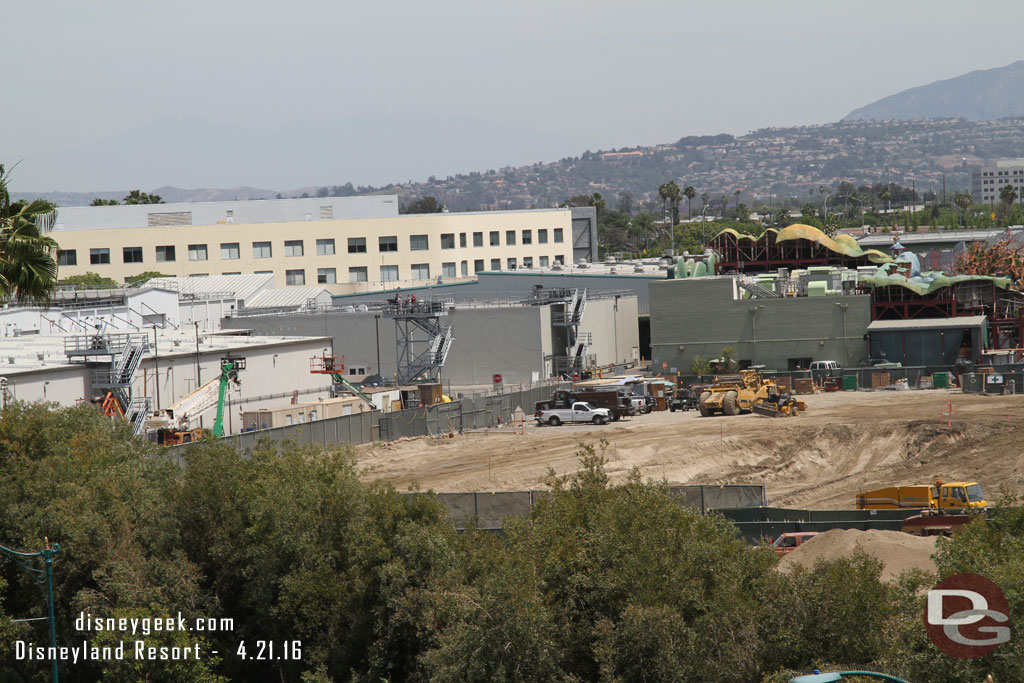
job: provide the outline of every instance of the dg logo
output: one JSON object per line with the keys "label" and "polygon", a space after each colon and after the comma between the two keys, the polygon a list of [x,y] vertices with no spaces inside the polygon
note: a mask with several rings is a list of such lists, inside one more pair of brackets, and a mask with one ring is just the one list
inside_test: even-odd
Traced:
{"label": "dg logo", "polygon": [[995,583],[977,574],[965,573],[950,576],[940,582],[928,592],[925,613],[925,625],[928,636],[943,653],[955,658],[978,658],[989,654],[1001,644],[1009,641],[1011,633],[1008,623],[1010,610],[1006,597]]}

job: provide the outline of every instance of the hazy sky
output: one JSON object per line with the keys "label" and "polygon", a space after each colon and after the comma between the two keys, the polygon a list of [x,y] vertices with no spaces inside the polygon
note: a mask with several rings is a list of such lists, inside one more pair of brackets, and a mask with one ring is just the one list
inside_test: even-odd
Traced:
{"label": "hazy sky", "polygon": [[[1020,42],[1024,3],[997,1],[965,3],[948,0],[831,2],[778,0],[581,2],[519,0],[506,3],[454,0],[375,2],[300,0],[267,2],[110,0],[4,1],[4,85],[0,101],[0,162],[23,159],[27,177],[35,178],[32,159],[126,133],[157,119],[184,118],[266,131],[301,122],[338,122],[366,116],[465,118],[571,139],[574,151],[673,141],[684,135],[724,132],[740,134],[756,128],[836,121],[853,109],[903,89],[981,69],[1003,66],[1024,57]],[[405,178],[401,160],[395,160],[394,181]],[[89,178],[82,179],[65,190],[89,189]]]}

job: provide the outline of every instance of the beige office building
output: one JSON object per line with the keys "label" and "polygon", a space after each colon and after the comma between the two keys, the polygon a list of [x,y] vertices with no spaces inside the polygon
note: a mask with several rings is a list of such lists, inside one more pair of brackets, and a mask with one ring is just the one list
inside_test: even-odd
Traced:
{"label": "beige office building", "polygon": [[323,285],[338,294],[369,288],[413,286],[469,278],[482,271],[504,271],[596,260],[596,221],[591,209],[550,209],[515,211],[397,215],[397,198],[391,196],[368,208],[365,200],[346,213],[345,202],[372,198],[308,199],[141,206],[81,207],[61,210],[52,236],[59,242],[59,277],[93,272],[119,282],[148,270],[178,276],[273,273],[276,287]]}

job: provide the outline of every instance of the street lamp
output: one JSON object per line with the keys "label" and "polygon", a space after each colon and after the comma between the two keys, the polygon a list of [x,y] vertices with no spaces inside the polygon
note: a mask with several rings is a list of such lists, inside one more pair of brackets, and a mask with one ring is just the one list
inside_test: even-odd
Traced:
{"label": "street lamp", "polygon": [[[16,560],[26,570],[32,574],[36,583],[40,585],[45,585],[48,615],[50,638],[50,643],[54,655],[51,659],[51,677],[52,683],[58,683],[58,661],[56,655],[56,643],[53,588],[53,556],[61,551],[58,543],[50,544],[46,538],[46,549],[30,553],[16,551],[10,548],[0,545],[0,551]],[[44,561],[44,570],[34,566],[31,558],[42,557]]]}
{"label": "street lamp", "polygon": [[702,247],[706,249],[705,221],[706,212],[710,205],[711,204],[705,204],[702,210],[701,217],[702,241]]}

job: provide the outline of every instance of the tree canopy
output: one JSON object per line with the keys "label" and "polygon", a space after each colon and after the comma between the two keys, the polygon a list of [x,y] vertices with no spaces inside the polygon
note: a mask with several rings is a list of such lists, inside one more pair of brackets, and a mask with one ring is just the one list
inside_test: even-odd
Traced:
{"label": "tree canopy", "polygon": [[56,206],[52,203],[41,199],[11,201],[7,185],[8,175],[0,163],[0,297],[4,300],[49,302],[56,287],[57,267],[55,256],[58,246],[55,240],[43,233],[52,227],[56,215]]}

